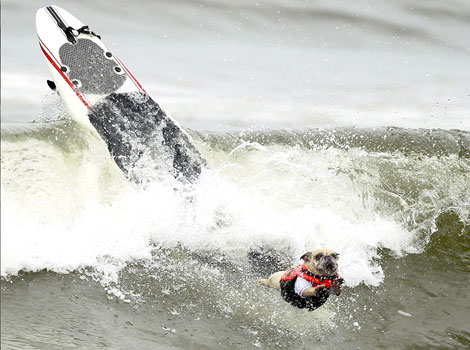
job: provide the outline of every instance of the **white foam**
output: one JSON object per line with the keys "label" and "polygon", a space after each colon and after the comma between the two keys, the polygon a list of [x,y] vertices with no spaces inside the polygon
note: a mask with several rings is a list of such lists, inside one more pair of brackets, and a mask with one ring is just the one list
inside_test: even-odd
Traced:
{"label": "white foam", "polygon": [[[370,285],[378,285],[385,278],[377,256],[378,247],[387,247],[399,255],[410,248],[413,233],[407,231],[398,223],[380,214],[372,197],[364,196],[364,186],[373,186],[373,178],[351,180],[356,159],[367,158],[367,154],[357,151],[314,151],[276,146],[263,147],[255,144],[246,144],[230,154],[213,154],[210,160],[214,169],[203,172],[200,183],[189,193],[176,182],[155,184],[146,190],[138,190],[124,180],[118,169],[116,174],[106,159],[106,150],[81,150],[81,156],[55,157],[55,163],[46,158],[42,167],[52,167],[39,172],[37,164],[21,182],[22,173],[2,172],[2,276],[17,274],[22,269],[34,271],[45,269],[63,272],[89,266],[96,268],[102,282],[116,281],[120,269],[131,259],[151,259],[149,241],[157,242],[164,246],[174,246],[179,242],[191,249],[214,249],[234,259],[244,259],[250,249],[266,246],[288,252],[296,257],[315,247],[328,247],[341,253],[340,273],[351,287],[363,282]],[[45,149],[35,149],[36,154],[54,152],[45,145],[39,145]],[[4,177],[20,177],[17,183]]]}
{"label": "white foam", "polygon": [[398,310],[398,313],[403,316],[408,317],[412,317],[412,316],[411,314],[401,310]]}

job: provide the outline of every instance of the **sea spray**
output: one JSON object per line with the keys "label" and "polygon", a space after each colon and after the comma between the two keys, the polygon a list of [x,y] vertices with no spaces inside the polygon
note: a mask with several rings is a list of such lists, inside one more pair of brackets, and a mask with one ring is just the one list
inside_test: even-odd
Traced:
{"label": "sea spray", "polygon": [[[414,242],[423,225],[445,206],[458,204],[458,194],[429,203],[426,189],[421,190],[418,182],[408,194],[399,189],[394,195],[388,178],[394,172],[395,186],[412,182],[413,172],[418,172],[421,178],[444,161],[444,167],[465,167],[465,161],[454,156],[442,157],[434,162],[432,157],[419,159],[399,153],[369,152],[356,148],[345,150],[331,148],[314,150],[297,145],[292,146],[242,142],[228,152],[205,152],[213,168],[203,173],[198,184],[187,188],[171,179],[166,182],[156,183],[146,190],[139,189],[126,182],[107,155],[105,149],[89,135],[74,136],[78,127],[72,123],[64,126],[59,138],[41,135],[13,141],[7,138],[3,140],[2,194],[6,212],[2,233],[4,240],[22,242],[15,245],[2,245],[2,274],[14,274],[21,270],[39,270],[43,268],[63,272],[87,266],[99,268],[103,256],[122,261],[143,258],[149,251],[149,241],[171,247],[179,244],[194,250],[216,250],[230,259],[245,259],[249,252],[263,247],[274,248],[287,253],[294,261],[306,250],[318,246],[333,247],[341,253],[341,272],[351,287],[363,282],[370,285],[378,285],[384,278],[378,250],[386,247],[398,255],[415,251],[422,246]],[[413,210],[403,211],[403,202],[421,212],[412,201],[417,190],[420,195],[416,198],[426,207],[433,203],[439,207],[429,207],[429,214],[418,221]],[[23,177],[14,177],[13,164],[26,170]],[[456,173],[454,186],[465,182],[460,173]],[[446,191],[439,182],[431,183],[435,190]],[[32,142],[36,152],[29,152]],[[412,159],[414,163],[413,169],[408,164]],[[396,175],[403,176],[398,183]],[[18,152],[23,156],[17,160]]]}

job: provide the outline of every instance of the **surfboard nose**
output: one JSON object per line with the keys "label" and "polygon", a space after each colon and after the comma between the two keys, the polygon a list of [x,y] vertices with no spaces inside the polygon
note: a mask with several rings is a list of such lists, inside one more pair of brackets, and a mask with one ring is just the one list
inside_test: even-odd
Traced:
{"label": "surfboard nose", "polygon": [[37,10],[35,20],[36,18],[36,28],[38,31],[38,29],[48,18],[46,7],[42,7]]}

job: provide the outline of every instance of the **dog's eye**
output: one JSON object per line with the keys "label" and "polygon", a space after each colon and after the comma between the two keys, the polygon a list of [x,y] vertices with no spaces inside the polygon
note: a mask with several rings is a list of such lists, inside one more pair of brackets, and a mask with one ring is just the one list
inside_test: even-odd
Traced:
{"label": "dog's eye", "polygon": [[337,259],[339,258],[339,254],[337,253],[333,254],[332,253],[332,257],[336,259]]}
{"label": "dog's eye", "polygon": [[323,253],[320,253],[316,255],[315,258],[316,260],[320,260],[323,256]]}

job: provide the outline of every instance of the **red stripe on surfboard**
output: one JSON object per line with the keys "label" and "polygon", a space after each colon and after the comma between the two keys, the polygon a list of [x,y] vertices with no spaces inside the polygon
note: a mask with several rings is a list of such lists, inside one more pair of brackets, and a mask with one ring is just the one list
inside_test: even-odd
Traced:
{"label": "red stripe on surfboard", "polygon": [[69,85],[76,94],[77,96],[84,104],[88,109],[91,109],[90,105],[86,102],[82,95],[76,90],[73,84],[65,75],[54,61],[51,57],[46,51],[44,48],[45,48],[49,51],[45,45],[43,46],[42,42],[40,42],[40,45],[41,49],[49,61],[60,74]]}
{"label": "red stripe on surfboard", "polygon": [[44,44],[39,36],[38,35],[38,39],[43,48],[45,48],[48,52],[51,58],[53,58],[55,62],[59,67],[60,63],[55,57],[45,44]]}
{"label": "red stripe on surfboard", "polygon": [[133,81],[142,91],[146,93],[145,89],[144,89],[134,76],[132,74],[122,62],[120,59],[116,57],[116,58],[120,64],[121,65],[124,67],[125,71],[129,74]]}

